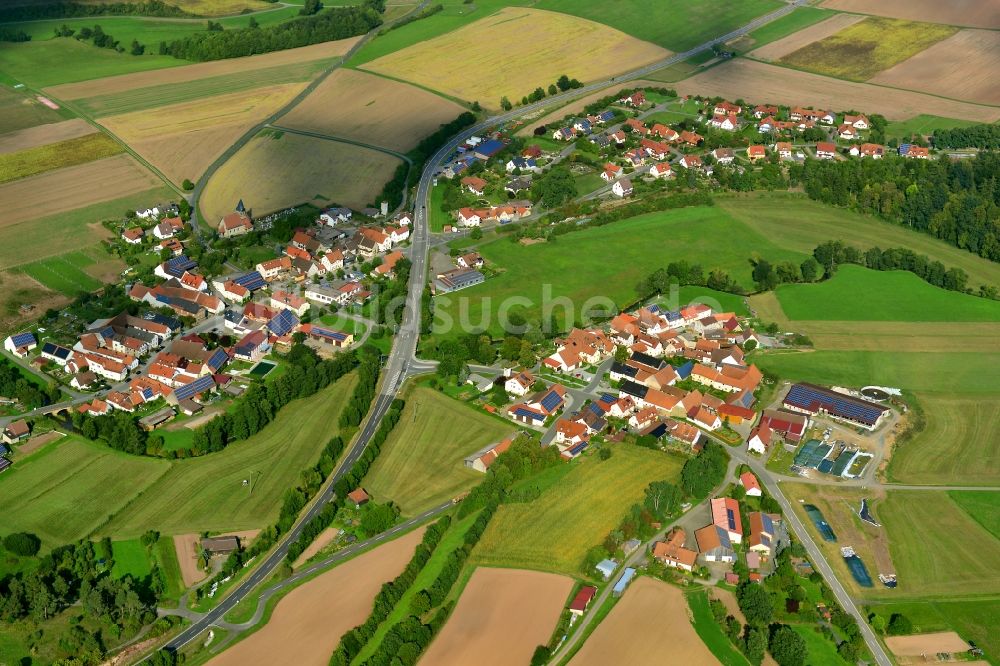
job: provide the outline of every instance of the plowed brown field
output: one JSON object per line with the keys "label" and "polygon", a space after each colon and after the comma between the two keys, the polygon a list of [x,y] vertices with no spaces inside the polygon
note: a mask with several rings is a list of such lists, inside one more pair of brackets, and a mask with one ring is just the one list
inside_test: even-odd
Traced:
{"label": "plowed brown field", "polygon": [[934,23],[997,29],[1000,28],[1000,6],[995,1],[987,0],[827,0],[821,6],[830,9]]}
{"label": "plowed brown field", "polygon": [[38,146],[54,143],[95,133],[97,129],[82,119],[73,119],[60,122],[31,127],[0,135],[0,154],[10,153]]}
{"label": "plowed brown field", "polygon": [[750,52],[749,56],[767,61],[777,60],[797,50],[802,47],[830,36],[864,19],[863,15],[837,14],[829,18],[783,38],[765,45]]}

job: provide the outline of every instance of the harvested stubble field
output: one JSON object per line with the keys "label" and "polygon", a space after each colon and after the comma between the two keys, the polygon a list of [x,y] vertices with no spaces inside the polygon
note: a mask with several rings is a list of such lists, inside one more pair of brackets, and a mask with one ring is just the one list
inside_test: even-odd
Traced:
{"label": "harvested stubble field", "polygon": [[902,636],[890,636],[885,639],[886,645],[895,656],[923,656],[927,654],[946,653],[966,653],[969,647],[968,643],[954,631]]}
{"label": "harvested stubble field", "polygon": [[979,0],[949,0],[945,2],[938,0],[827,0],[821,5],[829,9],[935,23],[996,29],[1000,29],[1000,13],[995,2]]}
{"label": "harvested stubble field", "polygon": [[391,178],[399,160],[387,154],[347,144],[286,133],[264,133],[252,140],[215,173],[205,189],[201,202],[204,219],[213,224],[232,209],[241,197],[257,214],[280,210],[289,206],[312,202],[322,207],[335,203],[354,208],[362,208],[372,202],[386,182]]}
{"label": "harvested stubble field", "polygon": [[893,481],[906,484],[1000,486],[1000,457],[996,453],[996,442],[1000,441],[1000,395],[974,396],[960,396],[920,393],[916,398],[925,415],[926,426],[912,437],[894,447],[887,473]]}
{"label": "harvested stubble field", "polygon": [[462,106],[421,88],[357,70],[341,68],[327,78],[289,113],[283,116],[276,122],[280,125],[354,140],[404,152],[414,147],[421,139],[437,130],[440,125],[449,122],[465,110]]}
{"label": "harvested stubble field", "polygon": [[[601,24],[554,12],[520,8],[505,8],[488,17],[454,31],[385,56],[364,65],[365,69],[415,83],[467,101],[477,101],[489,108],[498,108],[502,95],[516,101],[538,87],[546,88],[562,74],[585,81],[602,79],[665,58],[671,52]],[[517,48],[508,40],[488,37],[496,34],[517,34],[517,44],[531,44],[532,48]]]}
{"label": "harvested stubble field", "polygon": [[0,224],[0,233],[4,227],[122,197],[158,186],[162,183],[151,173],[139,165],[131,156],[123,154],[26,178],[13,182],[0,185],[0,201],[5,202],[4,216]]}
{"label": "harvested stubble field", "polygon": [[246,72],[305,63],[318,60],[330,60],[346,53],[358,39],[351,38],[265,54],[186,65],[158,71],[140,72],[102,78],[98,80],[58,85],[46,89],[45,92],[57,98],[70,101],[115,96],[143,89],[174,86],[226,75],[240,75]]}
{"label": "harvested stubble field", "polygon": [[210,97],[160,108],[104,118],[101,122],[110,130],[127,142],[134,150],[163,172],[171,181],[179,185],[185,178],[196,182],[212,162],[247,131],[285,105],[305,87],[306,83],[291,83]]}
{"label": "harvested stubble field", "polygon": [[602,666],[612,663],[647,664],[663,663],[664,655],[669,654],[670,663],[710,666],[719,663],[694,630],[689,617],[688,605],[683,592],[678,587],[643,575],[633,582],[622,598],[570,662],[571,666]]}
{"label": "harvested stubble field", "polygon": [[942,96],[985,104],[1000,105],[1000,86],[997,82],[996,74],[1000,69],[1000,32],[984,30],[963,30],[870,79],[872,83],[920,91]]}
{"label": "harvested stubble field", "polygon": [[826,75],[854,81],[865,81],[880,72],[920,52],[934,44],[953,35],[957,31],[953,27],[878,17],[869,17],[834,34],[800,48],[779,59],[780,63]]}
{"label": "harvested stubble field", "polygon": [[124,151],[121,145],[103,133],[93,133],[82,136],[0,155],[0,183],[6,183],[62,168],[74,166],[117,155]]}
{"label": "harvested stubble field", "polygon": [[427,664],[497,666],[529,663],[536,647],[549,639],[573,588],[573,580],[567,577],[534,571],[507,569],[477,568],[471,576],[446,624],[427,650],[422,662]]}
{"label": "harvested stubble field", "polygon": [[[815,349],[849,351],[885,351],[930,353],[951,351],[955,349],[957,340],[961,340],[961,350],[967,353],[994,351],[1000,338],[1000,323],[984,322],[902,322],[880,321],[816,321],[802,320],[789,324],[773,311],[759,308],[761,299],[755,295],[752,299],[753,307],[765,321],[778,323],[786,330],[804,334],[811,339]],[[773,298],[773,293],[759,295]]]}
{"label": "harvested stubble field", "polygon": [[394,501],[406,515],[414,515],[454,497],[481,480],[483,475],[464,466],[464,457],[486,446],[514,433],[516,429],[483,412],[458,403],[444,394],[428,388],[420,387],[405,395],[406,405],[399,421],[365,479],[365,487],[378,502]]}
{"label": "harvested stubble field", "polygon": [[10,89],[6,86],[0,86],[0,135],[36,126],[54,123],[64,119],[58,112],[42,104],[28,94]]}
{"label": "harvested stubble field", "polygon": [[76,138],[95,133],[97,129],[82,119],[73,119],[65,121],[30,127],[0,135],[0,155],[20,151],[26,149]]}
{"label": "harvested stubble field", "polygon": [[364,621],[371,611],[372,602],[382,585],[391,580],[403,570],[423,536],[424,529],[420,528],[344,563],[297,587],[278,602],[267,623],[257,631],[208,662],[208,666],[269,666],[280,663],[302,666],[326,666],[341,636],[348,630]]}
{"label": "harvested stubble field", "polygon": [[477,564],[528,568],[577,574],[587,550],[598,543],[617,525],[632,504],[641,501],[646,488],[652,481],[667,480],[675,483],[683,462],[681,458],[632,446],[618,446],[609,460],[601,461],[595,456],[585,458],[543,492],[539,498],[528,504],[513,504],[501,506],[471,556]]}
{"label": "harvested stubble field", "polygon": [[777,60],[805,46],[828,37],[860,21],[864,20],[864,16],[848,14],[835,14],[829,18],[783,38],[751,51],[748,56],[762,60],[769,61]]}
{"label": "harvested stubble field", "polygon": [[987,122],[993,122],[1000,118],[1000,108],[950,100],[926,94],[874,85],[841,80],[760,62],[737,58],[679,82],[674,87],[682,94],[716,95],[733,99],[743,98],[754,103],[769,103],[839,109],[847,105],[868,113],[878,113],[890,120],[903,120],[921,114],[925,114]]}

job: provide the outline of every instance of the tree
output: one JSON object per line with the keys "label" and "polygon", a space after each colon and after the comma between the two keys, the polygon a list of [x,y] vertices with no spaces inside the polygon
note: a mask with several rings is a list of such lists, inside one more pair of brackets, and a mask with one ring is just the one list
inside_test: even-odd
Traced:
{"label": "tree", "polygon": [[557,80],[556,84],[559,89],[564,92],[570,89],[571,87],[570,81],[567,75],[563,74]]}
{"label": "tree", "polygon": [[573,199],[578,195],[578,191],[576,181],[567,167],[560,164],[554,167],[535,182],[537,184],[532,188],[537,192],[541,205],[547,208],[556,208]]}
{"label": "tree", "polygon": [[800,266],[800,271],[803,282],[813,282],[818,278],[820,266],[818,262],[812,257],[808,257]]}
{"label": "tree", "polygon": [[653,481],[646,490],[644,505],[655,518],[659,519],[674,512],[679,505],[681,500],[681,494],[679,489],[673,484],[667,481]]}
{"label": "tree", "polygon": [[551,656],[551,651],[549,647],[545,645],[539,645],[535,650],[532,656],[530,664],[532,666],[543,666],[548,663]]}
{"label": "tree", "polygon": [[886,630],[887,635],[903,635],[913,633],[913,626],[910,620],[904,615],[900,613],[893,613],[890,617]]}
{"label": "tree", "polygon": [[761,259],[755,263],[752,273],[752,277],[757,286],[760,291],[768,291],[773,289],[778,283],[778,278],[772,265],[767,260]]}
{"label": "tree", "polygon": [[300,15],[307,16],[318,13],[323,6],[321,0],[305,0],[302,8],[299,12]]}
{"label": "tree", "polygon": [[745,629],[743,648],[744,653],[749,661],[756,666],[762,663],[767,646],[767,637],[764,630],[751,627],[748,625]]}
{"label": "tree", "polygon": [[737,599],[744,616],[749,624],[759,626],[765,626],[771,621],[773,614],[773,603],[769,594],[765,588],[758,584],[745,581],[737,590]]}
{"label": "tree", "polygon": [[500,102],[501,108],[505,111],[510,111],[513,106],[507,96],[502,96]]}
{"label": "tree", "polygon": [[551,96],[556,95],[558,92],[557,86],[554,84],[550,84],[548,88],[548,94]]}
{"label": "tree", "polygon": [[869,617],[869,621],[871,626],[874,631],[880,634],[885,634],[887,626],[887,621],[885,617],[876,613],[872,613]]}
{"label": "tree", "polygon": [[136,56],[144,55],[145,46],[139,43],[137,39],[133,39],[130,50],[131,55]]}
{"label": "tree", "polygon": [[182,184],[182,188],[186,191],[190,191],[194,189],[195,185],[190,179],[184,179]]}
{"label": "tree", "polygon": [[259,24],[255,17],[251,16],[248,23],[248,28],[253,29],[259,28]]}
{"label": "tree", "polygon": [[769,651],[776,661],[782,666],[804,666],[807,655],[807,649],[804,639],[790,627],[786,625],[777,625],[772,632],[769,644]]}
{"label": "tree", "polygon": [[149,663],[153,666],[175,666],[177,663],[177,658],[175,653],[166,649],[159,649],[149,657]]}
{"label": "tree", "polygon": [[362,513],[361,522],[361,527],[364,532],[369,535],[374,535],[383,532],[391,527],[399,514],[399,509],[390,503],[382,504],[371,503],[367,505]]}
{"label": "tree", "polygon": [[25,532],[16,532],[8,535],[4,538],[3,543],[5,549],[16,555],[28,557],[33,556],[39,551],[41,543],[39,538],[33,534]]}

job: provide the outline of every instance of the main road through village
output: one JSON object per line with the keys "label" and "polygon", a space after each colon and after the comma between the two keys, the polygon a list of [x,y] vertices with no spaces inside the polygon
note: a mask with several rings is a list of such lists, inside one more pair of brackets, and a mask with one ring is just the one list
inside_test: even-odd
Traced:
{"label": "main road through village", "polygon": [[[613,84],[639,79],[656,70],[685,60],[694,55],[748,33],[765,24],[791,13],[795,8],[807,4],[808,0],[796,0],[774,12],[760,17],[733,31],[686,51],[620,76],[597,82],[485,120],[463,131],[443,145],[425,165],[416,191],[411,253],[412,268],[402,323],[382,374],[383,380],[373,407],[345,459],[295,526],[281,539],[277,545],[219,605],[203,615],[166,644],[167,649],[179,650],[217,623],[222,622],[225,615],[271,576],[284,559],[291,544],[300,536],[303,526],[320,512],[325,504],[334,498],[333,486],[351,467],[363,452],[406,378],[433,369],[434,364],[416,359],[416,347],[420,331],[421,303],[427,278],[429,246],[429,224],[427,208],[435,175],[446,160],[468,136],[479,133],[523,115],[606,88]],[[746,459],[781,506],[793,528],[842,606],[856,618],[870,652],[879,666],[891,666],[891,662],[872,630],[795,514],[776,481],[762,464]],[[238,148],[256,131],[256,127],[233,146]],[[576,631],[569,642],[575,643],[582,631]],[[568,644],[559,652],[565,655]],[[371,32],[357,47],[371,37]],[[197,211],[197,199],[192,207]]]}

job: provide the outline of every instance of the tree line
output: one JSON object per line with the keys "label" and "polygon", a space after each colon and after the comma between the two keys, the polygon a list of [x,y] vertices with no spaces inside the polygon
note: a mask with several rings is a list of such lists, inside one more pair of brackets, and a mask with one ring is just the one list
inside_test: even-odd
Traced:
{"label": "tree line", "polygon": [[46,19],[69,18],[82,18],[94,16],[142,16],[176,18],[193,18],[198,16],[173,5],[157,0],[146,0],[142,2],[85,3],[70,1],[63,1],[39,3],[27,3],[16,6],[0,9],[0,23]]}
{"label": "tree line", "polygon": [[37,408],[58,400],[60,396],[60,389],[54,384],[43,390],[26,378],[19,367],[7,359],[0,357],[0,395],[10,398],[15,400],[28,410]]}
{"label": "tree line", "polygon": [[979,124],[968,127],[936,130],[932,137],[932,143],[937,148],[975,148],[995,150],[1000,148],[1000,125],[995,124]]}
{"label": "tree line", "polygon": [[1000,261],[1000,187],[996,181],[1000,169],[1000,153],[984,152],[973,158],[953,161],[943,157],[937,160],[897,159],[867,160],[806,160],[804,165],[790,168],[793,183],[800,181],[809,197],[827,204],[850,208],[928,234],[993,261]]}
{"label": "tree line", "polygon": [[196,33],[169,43],[161,42],[159,51],[161,55],[170,55],[176,58],[194,61],[207,61],[240,57],[294,48],[361,35],[370,31],[382,22],[381,13],[384,9],[384,0],[366,0],[360,5],[331,8],[309,16],[303,16],[287,22],[265,27],[250,27],[232,30],[215,30]]}

